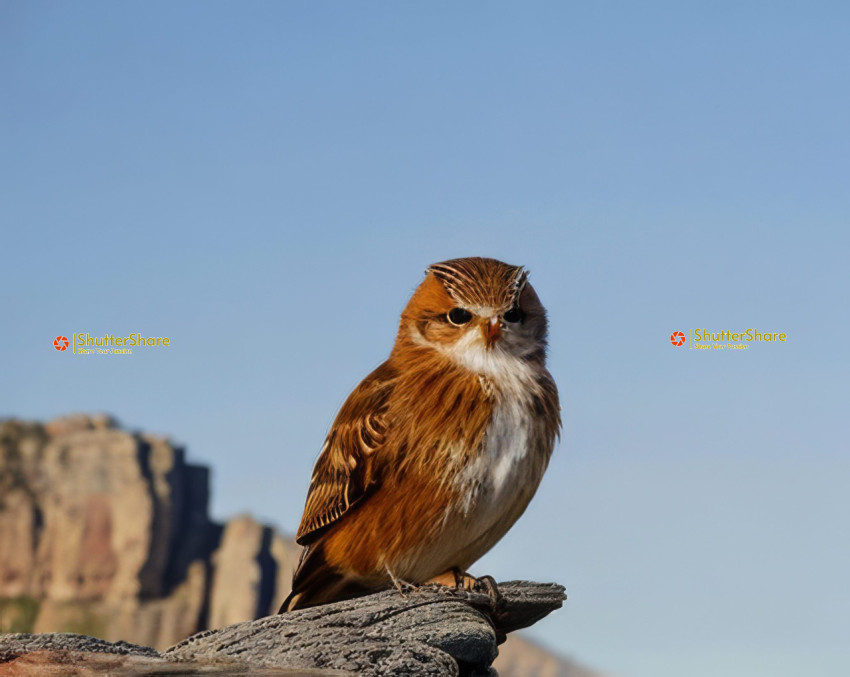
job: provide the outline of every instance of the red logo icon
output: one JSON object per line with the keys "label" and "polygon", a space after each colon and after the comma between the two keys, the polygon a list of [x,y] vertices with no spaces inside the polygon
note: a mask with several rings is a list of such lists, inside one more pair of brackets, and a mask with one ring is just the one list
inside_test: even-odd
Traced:
{"label": "red logo icon", "polygon": [[683,345],[685,341],[685,334],[680,331],[674,331],[670,336],[670,340],[673,345],[678,347]]}
{"label": "red logo icon", "polygon": [[56,350],[61,351],[65,351],[69,345],[69,341],[67,337],[63,336],[57,336],[54,341],[53,344]]}

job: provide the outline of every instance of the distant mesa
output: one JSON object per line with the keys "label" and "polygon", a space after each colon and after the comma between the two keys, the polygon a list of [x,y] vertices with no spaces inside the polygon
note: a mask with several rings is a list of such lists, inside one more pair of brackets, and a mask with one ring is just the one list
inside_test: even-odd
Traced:
{"label": "distant mesa", "polygon": [[166,438],[123,430],[114,417],[104,414],[80,415],[58,418],[44,424],[11,420],[0,422],[0,631],[79,632],[112,641],[125,640],[162,649],[198,631],[273,613],[288,592],[289,579],[299,553],[294,541],[248,516],[237,517],[222,526],[209,518],[209,468],[187,463],[184,450]]}

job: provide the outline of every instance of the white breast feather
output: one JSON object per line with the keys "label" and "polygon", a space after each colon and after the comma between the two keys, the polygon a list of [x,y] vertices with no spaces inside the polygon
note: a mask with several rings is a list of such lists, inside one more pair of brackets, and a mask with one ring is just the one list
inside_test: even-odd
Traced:
{"label": "white breast feather", "polygon": [[498,520],[501,510],[508,508],[519,494],[528,491],[528,482],[538,483],[536,464],[527,463],[530,446],[535,443],[540,422],[536,420],[532,405],[532,396],[538,388],[533,369],[527,362],[499,349],[491,350],[473,345],[462,350],[464,365],[488,378],[495,388],[491,419],[486,429],[483,449],[459,475],[458,479],[466,500],[465,511],[478,513],[483,521]]}
{"label": "white breast feather", "polygon": [[526,407],[521,406],[516,402],[504,402],[494,407],[492,419],[485,433],[485,446],[482,456],[477,459],[477,463],[486,466],[484,476],[489,475],[490,487],[496,498],[502,494],[506,484],[512,477],[517,466],[527,456],[529,439],[529,413]]}
{"label": "white breast feather", "polygon": [[[450,344],[428,343],[412,323],[409,334],[418,345],[426,345],[441,352],[463,367],[488,379],[494,386],[494,401],[491,419],[485,432],[484,448],[455,478],[461,494],[465,497],[464,511],[473,521],[472,530],[485,531],[502,517],[502,511],[510,511],[516,501],[527,500],[534,492],[545,468],[545,463],[533,462],[528,458],[530,446],[540,443],[543,434],[543,422],[538,419],[533,409],[533,395],[538,393],[540,388],[534,366],[499,345],[488,350],[479,331],[468,331],[456,342]],[[515,351],[522,346],[514,346]]]}

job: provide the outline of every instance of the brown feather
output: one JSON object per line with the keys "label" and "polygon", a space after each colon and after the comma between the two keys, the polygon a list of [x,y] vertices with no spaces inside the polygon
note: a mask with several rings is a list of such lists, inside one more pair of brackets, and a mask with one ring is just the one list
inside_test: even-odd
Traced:
{"label": "brown feather", "polygon": [[374,464],[370,456],[383,445],[386,428],[385,413],[394,382],[392,369],[385,363],[372,372],[352,393],[342,407],[332,427],[313,472],[305,508],[296,539],[302,546],[313,541],[318,533],[339,519],[365,496],[376,481]]}

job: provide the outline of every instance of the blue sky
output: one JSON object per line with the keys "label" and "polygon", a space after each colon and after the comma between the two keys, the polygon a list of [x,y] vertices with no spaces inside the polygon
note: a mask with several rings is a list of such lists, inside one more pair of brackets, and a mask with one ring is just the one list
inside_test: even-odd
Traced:
{"label": "blue sky", "polygon": [[[850,12],[843,3],[540,3],[6,2],[0,6],[0,304],[0,413],[42,419],[74,411],[110,411],[127,426],[171,435],[188,447],[190,459],[213,465],[213,511],[220,519],[246,510],[292,531],[298,524],[310,471],[328,426],[350,389],[389,353],[400,312],[429,262],[482,254],[526,266],[551,318],[550,366],[561,390],[565,427],[559,448],[534,502],[509,535],[475,569],[498,577],[561,581],[571,597],[564,609],[533,628],[536,639],[620,677],[846,675],[850,665],[848,380],[850,217]],[[83,332],[171,337],[169,349],[98,358],[56,352],[53,336]],[[786,331],[787,343],[752,345],[749,351],[698,351],[670,346],[671,330]]]}

